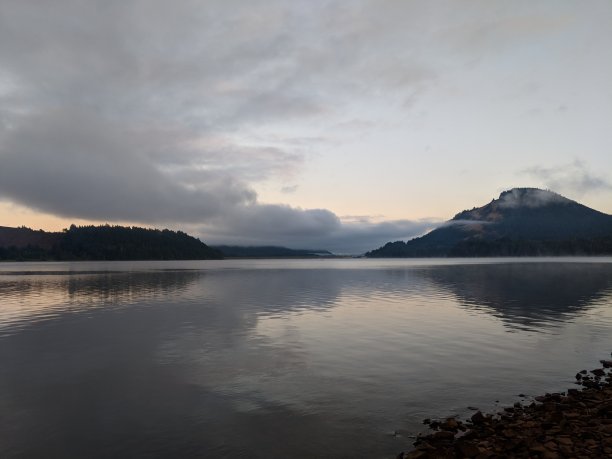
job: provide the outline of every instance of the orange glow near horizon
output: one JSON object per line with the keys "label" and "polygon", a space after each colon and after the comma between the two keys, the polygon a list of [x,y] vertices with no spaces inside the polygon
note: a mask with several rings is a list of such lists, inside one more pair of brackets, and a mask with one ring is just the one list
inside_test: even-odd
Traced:
{"label": "orange glow near horizon", "polygon": [[[13,227],[25,226],[32,229],[37,230],[41,229],[45,231],[55,232],[63,230],[73,224],[77,225],[100,225],[108,223],[125,225],[130,227],[133,223],[109,221],[99,221],[75,218],[63,217],[33,210],[19,205],[6,202],[0,202],[0,226]],[[147,225],[138,225],[141,226],[149,226]]]}

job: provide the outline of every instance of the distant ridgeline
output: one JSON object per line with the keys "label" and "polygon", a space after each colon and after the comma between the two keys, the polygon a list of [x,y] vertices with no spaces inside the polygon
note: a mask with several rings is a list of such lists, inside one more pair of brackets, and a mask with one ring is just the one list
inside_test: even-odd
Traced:
{"label": "distant ridgeline", "polygon": [[170,260],[223,259],[220,252],[208,246],[197,239],[179,231],[175,231],[104,225],[100,226],[78,226],[72,225],[69,229],[59,232],[36,231],[25,227],[16,228],[0,227],[0,260]]}
{"label": "distant ridgeline", "polygon": [[501,194],[485,206],[461,212],[445,224],[425,235],[406,242],[390,242],[378,249],[366,253],[366,257],[475,257],[498,256],[579,255],[612,255],[612,216],[597,211],[550,191],[533,188],[514,188]]}
{"label": "distant ridgeline", "polygon": [[221,245],[213,247],[222,253],[224,257],[235,258],[289,258],[293,257],[298,258],[308,258],[327,257],[334,256],[331,252],[324,250],[294,249],[276,246],[235,246]]}

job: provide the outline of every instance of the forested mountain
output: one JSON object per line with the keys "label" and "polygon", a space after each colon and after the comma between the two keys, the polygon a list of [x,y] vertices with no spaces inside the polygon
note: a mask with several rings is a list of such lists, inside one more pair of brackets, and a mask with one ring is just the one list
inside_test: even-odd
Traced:
{"label": "forested mountain", "polygon": [[501,193],[499,197],[484,206],[461,212],[442,226],[421,237],[406,241],[391,242],[380,248],[367,253],[367,257],[435,257],[572,255],[612,255],[612,216],[594,210],[551,191],[532,188],[515,188]]}
{"label": "forested mountain", "polygon": [[213,247],[221,252],[224,257],[237,258],[288,258],[292,257],[301,258],[305,257],[309,258],[333,256],[331,252],[325,250],[291,249],[286,247],[272,246],[235,246],[222,245]]}
{"label": "forested mountain", "polygon": [[220,252],[208,246],[197,239],[179,231],[164,230],[104,225],[100,226],[72,226],[68,229],[60,232],[35,231],[25,227],[17,228],[0,227],[0,260],[142,260],[219,259],[223,257]]}

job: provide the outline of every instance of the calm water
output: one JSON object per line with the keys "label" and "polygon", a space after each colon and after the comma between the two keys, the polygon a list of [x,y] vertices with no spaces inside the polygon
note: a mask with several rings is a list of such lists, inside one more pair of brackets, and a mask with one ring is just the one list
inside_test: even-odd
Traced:
{"label": "calm water", "polygon": [[489,409],[516,401],[520,392],[530,395],[572,387],[574,371],[593,367],[612,350],[612,259],[421,261],[345,260],[83,263],[0,263],[0,457],[115,457],[390,458],[409,446],[424,417],[470,414],[469,405]]}

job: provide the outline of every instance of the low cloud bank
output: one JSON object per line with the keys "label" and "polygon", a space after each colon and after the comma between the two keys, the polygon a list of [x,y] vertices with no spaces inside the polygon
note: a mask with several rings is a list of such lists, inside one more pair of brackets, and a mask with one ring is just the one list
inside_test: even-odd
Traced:
{"label": "low cloud bank", "polygon": [[432,219],[416,220],[399,220],[380,222],[373,222],[368,220],[344,222],[330,211],[322,209],[307,210],[280,205],[262,205],[256,204],[241,209],[236,213],[217,220],[214,225],[207,225],[194,230],[208,242],[215,244],[260,245],[281,245],[293,248],[326,249],[338,254],[361,254],[381,246],[390,241],[407,240],[423,234],[436,227],[440,222]]}
{"label": "low cloud bank", "polygon": [[[256,192],[248,185],[255,177],[275,173],[269,166],[281,156],[287,168],[297,160],[274,150],[258,151],[251,148],[244,151],[232,146],[231,161],[227,162],[228,152],[202,148],[194,152],[193,145],[198,140],[183,133],[180,142],[166,131],[129,129],[92,113],[75,110],[62,111],[23,118],[18,126],[5,132],[1,144],[0,193],[3,197],[32,208],[66,217],[107,221],[126,221],[161,226],[183,227],[201,236],[206,242],[217,243],[286,245],[290,247],[321,248],[340,253],[359,254],[392,240],[407,239],[421,234],[432,227],[434,221],[409,221],[405,220],[375,223],[366,218],[345,222],[328,209],[303,209],[280,204],[258,203]],[[235,166],[248,163],[248,178]]]}
{"label": "low cloud bank", "polygon": [[86,112],[64,110],[60,112],[24,118],[19,127],[7,132],[0,151],[0,195],[13,201],[39,210],[67,217],[116,221],[134,221],[146,223],[171,222],[197,222],[220,214],[233,207],[254,202],[257,194],[236,176],[225,171],[220,167],[214,170],[192,165],[190,177],[183,177],[184,169],[168,167],[162,162],[153,160],[153,156],[163,156],[166,148],[172,148],[176,156],[189,155],[189,150],[160,139],[164,133],[131,131]]}

